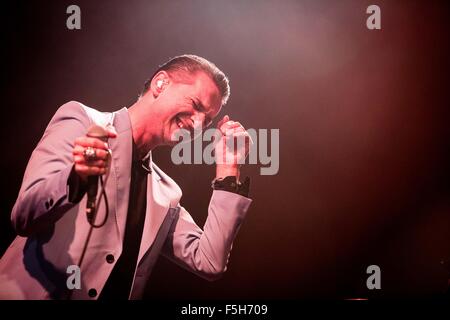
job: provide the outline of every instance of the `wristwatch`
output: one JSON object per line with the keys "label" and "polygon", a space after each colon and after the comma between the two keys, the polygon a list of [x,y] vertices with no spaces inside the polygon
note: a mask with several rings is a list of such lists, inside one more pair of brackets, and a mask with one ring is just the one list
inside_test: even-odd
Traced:
{"label": "wristwatch", "polygon": [[212,181],[212,188],[215,190],[221,190],[236,193],[246,197],[248,197],[249,193],[250,178],[246,177],[242,183],[238,181],[236,176],[226,176],[228,177],[221,178],[217,178]]}

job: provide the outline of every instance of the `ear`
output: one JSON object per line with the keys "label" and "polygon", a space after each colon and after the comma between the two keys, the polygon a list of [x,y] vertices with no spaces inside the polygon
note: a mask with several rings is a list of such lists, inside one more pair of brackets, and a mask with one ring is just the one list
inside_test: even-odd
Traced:
{"label": "ear", "polygon": [[151,82],[151,86],[150,89],[152,93],[154,98],[157,98],[166,88],[170,81],[168,73],[165,71],[159,71],[153,78]]}

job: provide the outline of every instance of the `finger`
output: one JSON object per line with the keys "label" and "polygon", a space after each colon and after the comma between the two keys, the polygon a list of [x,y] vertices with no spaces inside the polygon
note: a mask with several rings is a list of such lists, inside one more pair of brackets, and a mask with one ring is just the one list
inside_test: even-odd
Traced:
{"label": "finger", "polygon": [[246,130],[241,126],[237,126],[239,127],[232,127],[225,130],[226,135],[228,135],[239,132],[246,132]]}
{"label": "finger", "polygon": [[84,151],[86,148],[80,145],[75,144],[74,149],[73,147],[72,154],[75,155],[83,155]]}
{"label": "finger", "polygon": [[242,139],[245,139],[245,144],[248,145],[253,145],[253,142],[250,135],[246,132],[236,132],[238,133],[234,133],[231,137],[236,140],[238,141]]}
{"label": "finger", "polygon": [[102,175],[106,173],[107,172],[106,168],[95,167],[79,164],[75,164],[75,170],[78,174],[87,176],[98,175]]}
{"label": "finger", "polygon": [[113,138],[117,137],[117,132],[114,126],[110,125],[109,125],[105,128],[108,134],[108,138]]}
{"label": "finger", "polygon": [[[96,154],[96,159],[99,160],[107,160],[109,156],[109,150],[107,151],[102,149],[98,149],[94,148],[94,150]],[[87,148],[79,145],[76,145],[73,150],[72,152],[74,156],[76,155],[80,155],[84,157],[84,153],[86,149]]]}
{"label": "finger", "polygon": [[229,129],[238,128],[240,127],[244,129],[244,127],[238,122],[233,121],[229,121],[225,123],[222,126],[222,131],[228,130]]}
{"label": "finger", "polygon": [[233,133],[242,132],[246,132],[246,130],[241,126],[236,126],[238,127],[233,127],[225,129],[223,134],[226,136],[229,136],[235,134]]}
{"label": "finger", "polygon": [[217,129],[218,128],[220,129],[223,124],[229,121],[229,117],[230,116],[226,115],[222,118],[223,119],[219,121],[217,125]]}
{"label": "finger", "polygon": [[236,132],[231,135],[232,137],[237,138],[250,138],[249,134],[248,133],[244,131],[245,132]]}
{"label": "finger", "polygon": [[75,142],[76,145],[80,145],[84,147],[90,147],[107,150],[108,148],[108,144],[105,142],[97,138],[87,137],[80,137],[76,139]]}
{"label": "finger", "polygon": [[101,167],[102,168],[107,166],[107,161],[103,160],[95,160],[90,162],[86,162],[84,156],[79,155],[75,155],[74,158],[74,163],[76,164],[80,164],[84,165]]}
{"label": "finger", "polygon": [[223,123],[221,127],[220,128],[220,129],[223,135],[224,134],[225,134],[227,130],[230,130],[234,128],[235,127],[234,125],[234,121],[230,121]]}

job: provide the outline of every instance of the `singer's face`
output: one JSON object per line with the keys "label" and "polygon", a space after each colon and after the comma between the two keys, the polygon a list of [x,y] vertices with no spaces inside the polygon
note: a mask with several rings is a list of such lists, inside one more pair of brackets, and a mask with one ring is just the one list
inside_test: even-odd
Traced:
{"label": "singer's face", "polygon": [[193,138],[195,133],[201,133],[203,129],[210,125],[212,121],[220,111],[221,107],[221,95],[215,83],[205,74],[200,72],[189,77],[188,81],[171,81],[154,102],[158,104],[158,108],[161,112],[159,119],[161,139],[163,144],[174,145],[178,141],[173,139],[177,131],[181,129],[188,130]]}

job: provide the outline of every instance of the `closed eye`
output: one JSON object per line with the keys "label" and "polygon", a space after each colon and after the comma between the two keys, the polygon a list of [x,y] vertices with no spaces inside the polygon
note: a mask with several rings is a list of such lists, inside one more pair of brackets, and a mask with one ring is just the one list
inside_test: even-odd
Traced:
{"label": "closed eye", "polygon": [[196,100],[192,100],[192,104],[194,109],[199,112],[202,112],[205,116],[204,127],[207,127],[211,125],[212,121],[212,119],[206,113],[206,108],[199,102],[194,101]]}
{"label": "closed eye", "polygon": [[200,105],[194,101],[192,101],[193,107],[196,111],[202,112],[204,111]]}

